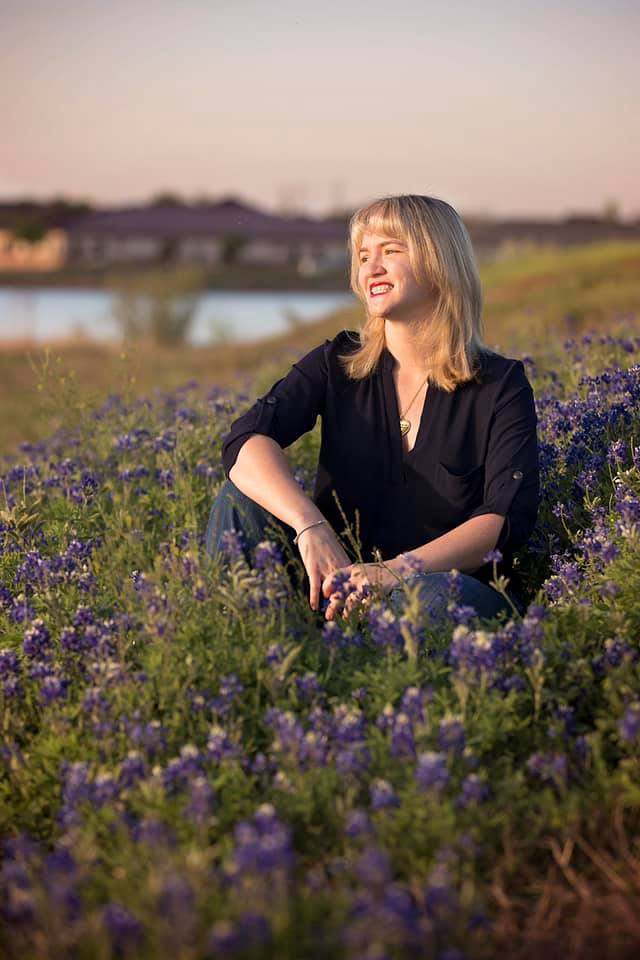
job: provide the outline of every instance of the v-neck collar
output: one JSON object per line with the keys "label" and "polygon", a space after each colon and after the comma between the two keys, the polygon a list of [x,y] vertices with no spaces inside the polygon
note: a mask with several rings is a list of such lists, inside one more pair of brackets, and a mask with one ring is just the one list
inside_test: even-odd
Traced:
{"label": "v-neck collar", "polygon": [[398,407],[396,390],[393,379],[394,358],[386,346],[384,346],[381,361],[384,397],[392,451],[392,475],[394,479],[400,479],[403,474],[403,467],[412,460],[424,431],[426,413],[430,395],[434,388],[433,384],[429,384],[421,411],[419,424],[414,445],[410,451],[405,452],[402,442],[402,436],[400,430],[400,413]]}

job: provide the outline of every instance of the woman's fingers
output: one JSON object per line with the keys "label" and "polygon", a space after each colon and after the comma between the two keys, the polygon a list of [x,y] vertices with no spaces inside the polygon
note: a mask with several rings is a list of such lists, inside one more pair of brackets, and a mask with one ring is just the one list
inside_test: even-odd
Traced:
{"label": "woman's fingers", "polygon": [[330,598],[333,592],[334,592],[333,575],[335,571],[331,571],[324,579],[322,583],[322,593],[325,598]]}
{"label": "woman's fingers", "polygon": [[320,589],[320,581],[318,575],[310,575],[309,578],[310,587],[309,600],[311,608],[315,610],[318,609]]}
{"label": "woman's fingers", "polygon": [[325,612],[325,619],[329,620],[333,620],[339,611],[343,599],[339,593],[333,593],[329,599],[329,603]]}

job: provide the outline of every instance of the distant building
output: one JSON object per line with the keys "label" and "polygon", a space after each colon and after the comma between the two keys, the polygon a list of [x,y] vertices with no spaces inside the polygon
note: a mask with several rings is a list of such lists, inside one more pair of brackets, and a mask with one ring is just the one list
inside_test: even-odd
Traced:
{"label": "distant building", "polygon": [[527,247],[558,246],[562,247],[619,240],[631,241],[640,239],[640,222],[618,222],[592,216],[571,216],[561,220],[544,220],[522,219],[501,220],[465,218],[465,223],[468,229],[477,255],[490,258],[505,252]]}
{"label": "distant building", "polygon": [[65,232],[60,229],[49,229],[41,239],[33,242],[16,236],[10,229],[0,229],[0,271],[24,271],[45,272],[58,270],[65,264],[67,253],[67,241]]}
{"label": "distant building", "polygon": [[[348,270],[348,210],[342,215],[323,219],[304,216],[279,216],[251,207],[232,197],[218,201],[189,205],[174,201],[168,196],[144,206],[91,211],[87,204],[62,201],[40,204],[28,200],[0,204],[0,271],[54,271],[66,266],[80,270],[158,265],[164,263],[198,265],[213,268],[234,264],[269,267],[290,266],[309,278],[332,270]],[[640,240],[640,222],[623,222],[610,214],[605,216],[571,215],[562,220],[496,219],[489,217],[463,216],[477,254],[482,258],[493,258],[515,248],[534,246],[564,246],[618,240]],[[45,233],[42,239],[34,240],[38,233]]]}
{"label": "distant building", "polygon": [[90,268],[164,262],[199,264],[209,267],[232,263],[263,266],[294,265],[304,272],[318,272],[347,265],[347,220],[318,220],[306,217],[285,218],[263,212],[231,199],[214,204],[190,206],[169,204],[120,209],[92,213],[69,225],[67,265]]}

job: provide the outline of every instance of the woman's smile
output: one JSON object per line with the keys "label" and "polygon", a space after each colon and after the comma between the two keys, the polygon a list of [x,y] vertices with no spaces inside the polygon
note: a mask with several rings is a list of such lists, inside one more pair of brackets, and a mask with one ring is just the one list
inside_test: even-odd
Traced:
{"label": "woman's smile", "polygon": [[386,283],[375,283],[370,286],[370,295],[373,297],[382,296],[390,292],[393,286],[392,284]]}

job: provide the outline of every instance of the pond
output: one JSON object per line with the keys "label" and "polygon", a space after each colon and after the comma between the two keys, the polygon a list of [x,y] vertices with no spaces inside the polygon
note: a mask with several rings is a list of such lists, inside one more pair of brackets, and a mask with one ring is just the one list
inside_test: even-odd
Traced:
{"label": "pond", "polygon": [[[343,293],[294,291],[207,291],[200,295],[191,324],[188,339],[194,346],[221,342],[254,340],[285,332],[293,326],[322,318],[335,310],[357,302],[349,290]],[[114,316],[112,294],[98,289],[23,288],[0,286],[0,340],[22,340],[48,341],[83,336],[98,340],[118,340],[120,332]]]}

